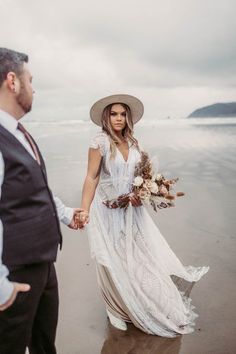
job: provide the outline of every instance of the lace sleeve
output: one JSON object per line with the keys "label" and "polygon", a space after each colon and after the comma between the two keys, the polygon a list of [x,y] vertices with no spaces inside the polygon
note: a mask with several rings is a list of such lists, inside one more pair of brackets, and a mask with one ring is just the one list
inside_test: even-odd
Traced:
{"label": "lace sleeve", "polygon": [[106,149],[107,141],[105,133],[101,132],[100,132],[92,139],[90,144],[89,147],[95,149],[99,149],[101,156],[104,156],[106,152]]}

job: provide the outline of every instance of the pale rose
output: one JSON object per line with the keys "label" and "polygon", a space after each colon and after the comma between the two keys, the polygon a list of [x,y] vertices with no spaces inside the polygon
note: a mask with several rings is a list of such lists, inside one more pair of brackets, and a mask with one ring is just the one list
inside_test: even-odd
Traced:
{"label": "pale rose", "polygon": [[145,188],[141,188],[141,189],[138,193],[139,198],[142,200],[144,200],[144,201],[149,199],[151,195],[150,191],[149,190]]}
{"label": "pale rose", "polygon": [[145,187],[149,190],[151,190],[152,186],[152,183],[154,183],[150,180],[145,180]]}
{"label": "pale rose", "polygon": [[155,195],[158,191],[158,185],[154,182],[153,181],[150,189],[152,194],[153,192]]}
{"label": "pale rose", "polygon": [[164,195],[167,194],[168,194],[168,192],[167,188],[163,185],[162,185],[159,190],[160,193]]}
{"label": "pale rose", "polygon": [[161,180],[162,179],[162,175],[161,174],[157,174],[156,177],[155,177],[157,181]]}
{"label": "pale rose", "polygon": [[134,183],[133,182],[134,186],[138,187],[142,185],[143,183],[143,178],[141,176],[137,176],[136,178],[135,176]]}

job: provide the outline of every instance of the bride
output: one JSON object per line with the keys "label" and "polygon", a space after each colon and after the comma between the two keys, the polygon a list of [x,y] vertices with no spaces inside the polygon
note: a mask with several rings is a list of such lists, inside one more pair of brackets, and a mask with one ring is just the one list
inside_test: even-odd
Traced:
{"label": "bride", "polygon": [[173,278],[181,278],[189,282],[196,282],[208,271],[209,267],[202,267],[184,266],[170,248],[139,199],[131,196],[129,205],[126,210],[119,208],[109,209],[104,202],[130,192],[134,178],[135,165],[139,162],[141,150],[138,142],[133,133],[133,125],[139,121],[143,114],[143,103],[133,96],[121,94],[103,98],[93,105],[90,112],[92,121],[103,129],[92,140],[89,150],[87,175],[84,182],[82,197],[82,207],[85,211],[80,214],[81,228],[87,224],[91,253],[96,262],[98,282],[104,299],[108,316],[112,325],[122,330],[127,330],[126,322],[131,322],[137,327],[146,333],[166,337],[174,337],[180,334],[186,334],[194,331],[194,321],[197,316],[186,293],[179,290]]}

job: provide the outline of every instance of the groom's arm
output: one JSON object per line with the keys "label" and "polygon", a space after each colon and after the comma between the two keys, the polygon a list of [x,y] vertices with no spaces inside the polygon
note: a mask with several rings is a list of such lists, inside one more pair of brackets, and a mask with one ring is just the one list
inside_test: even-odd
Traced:
{"label": "groom's arm", "polygon": [[78,219],[81,211],[83,210],[80,208],[74,208],[66,207],[58,197],[53,196],[54,201],[56,206],[57,212],[57,213],[59,220],[70,228],[74,230],[78,230],[79,226],[80,227]]}
{"label": "groom's arm", "polygon": [[3,232],[2,231],[2,224],[0,221],[0,306],[4,304],[8,301],[12,294],[13,293],[14,287],[13,283],[8,280],[7,277],[9,273],[7,269],[2,263],[2,257],[1,259],[2,253],[2,242],[3,244],[2,236]]}
{"label": "groom's arm", "polygon": [[2,263],[2,247],[3,239],[2,235],[3,235],[2,223],[0,221],[0,307],[8,301],[13,293],[14,287],[13,283],[8,280],[7,277],[9,273],[7,269]]}
{"label": "groom's arm", "polygon": [[[8,274],[9,274],[8,270],[2,263],[2,257],[3,237],[3,229],[1,219],[0,221],[0,306],[6,303],[7,301],[11,296],[13,292],[14,286],[7,278]],[[1,152],[0,153],[0,200],[1,198],[1,187],[3,182],[4,176],[4,163]]]}
{"label": "groom's arm", "polygon": [[56,206],[57,212],[58,217],[61,222],[68,226],[72,222],[74,214],[74,209],[69,207],[66,207],[58,197],[54,196],[53,197],[54,201]]}
{"label": "groom's arm", "polygon": [[[15,283],[10,282],[7,278],[9,274],[8,269],[2,264],[2,260],[3,238],[3,226],[1,220],[0,221],[0,311],[3,311],[10,307],[16,299],[18,292],[26,292],[30,290],[30,288],[29,284]],[[1,151],[0,153],[0,200],[1,198],[1,189],[4,177],[4,171],[5,167]]]}

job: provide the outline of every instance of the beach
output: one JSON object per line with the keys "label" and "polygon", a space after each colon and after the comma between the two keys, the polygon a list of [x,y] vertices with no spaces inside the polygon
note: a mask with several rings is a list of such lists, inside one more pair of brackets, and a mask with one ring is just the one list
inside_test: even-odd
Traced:
{"label": "beach", "polygon": [[[111,327],[107,319],[105,309],[96,281],[96,271],[90,255],[86,231],[74,231],[62,225],[63,237],[63,250],[59,253],[56,265],[58,274],[60,294],[60,312],[57,336],[58,354],[220,354],[232,354],[236,352],[236,282],[235,278],[236,222],[235,212],[236,182],[236,119],[193,119],[146,121],[136,127],[136,135],[143,149],[149,152],[155,166],[166,178],[179,177],[177,189],[187,194],[176,201],[176,207],[154,213],[150,211],[151,215],[169,244],[184,265],[210,266],[210,270],[193,288],[191,294],[192,302],[199,316],[196,321],[196,331],[192,334],[170,339],[147,335],[130,325],[127,332],[122,332]],[[88,122],[35,122],[25,119],[25,125],[36,139],[45,158],[51,189],[68,206],[79,207],[83,180],[86,173],[88,143],[99,129]]]}

